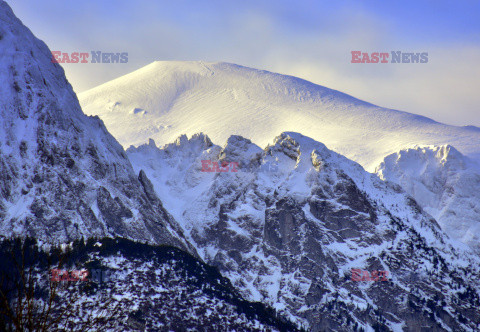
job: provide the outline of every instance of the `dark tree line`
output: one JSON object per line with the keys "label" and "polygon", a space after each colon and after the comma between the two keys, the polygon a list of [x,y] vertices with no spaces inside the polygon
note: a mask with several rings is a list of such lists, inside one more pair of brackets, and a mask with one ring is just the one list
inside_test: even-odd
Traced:
{"label": "dark tree line", "polygon": [[51,247],[48,253],[39,249],[36,240],[29,238],[24,239],[10,239],[0,242],[0,331],[55,331],[59,330],[86,331],[95,331],[100,326],[107,326],[114,323],[120,311],[119,305],[111,300],[100,295],[95,305],[95,313],[82,307],[80,299],[82,295],[87,294],[91,295],[95,286],[91,281],[80,280],[76,282],[62,281],[52,277],[51,271],[57,269],[70,271],[75,253],[70,249],[63,250],[58,247]]}

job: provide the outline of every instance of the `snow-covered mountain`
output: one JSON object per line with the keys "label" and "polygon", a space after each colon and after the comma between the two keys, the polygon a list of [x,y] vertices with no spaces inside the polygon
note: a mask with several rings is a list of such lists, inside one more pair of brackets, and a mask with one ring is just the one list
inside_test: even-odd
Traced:
{"label": "snow-covered mountain", "polygon": [[[446,236],[437,223],[399,185],[380,179],[355,162],[327,148],[321,141],[370,168],[387,155],[411,143],[454,144],[467,156],[478,157],[480,129],[446,126],[422,117],[378,107],[299,79],[227,64],[181,63],[156,63],[84,94],[83,102],[93,113],[98,111],[123,144],[139,144],[154,136],[164,143],[179,135],[204,130],[217,140],[226,139],[224,147],[216,145],[205,134],[184,135],[159,150],[154,141],[124,151],[98,117],[85,117],[60,65],[51,63],[51,53],[13,14],[9,7],[0,0],[0,212],[0,236],[28,235],[47,242],[65,242],[84,237],[124,237],[137,242],[107,239],[100,243],[76,241],[72,250],[86,264],[97,262],[119,272],[120,280],[99,292],[98,287],[88,288],[76,307],[79,313],[91,308],[102,292],[129,310],[128,316],[111,324],[129,330],[172,328],[204,328],[206,324],[227,324],[226,329],[263,329],[289,324],[267,309],[261,318],[253,308],[265,308],[244,301],[219,273],[199,260],[199,256],[222,271],[244,298],[271,306],[291,320],[314,331],[401,330],[477,331],[480,327],[480,260],[467,245]],[[352,269],[364,269],[367,280],[353,280]],[[137,240],[175,246],[183,250],[140,244]],[[264,150],[239,133],[263,145],[281,132]],[[293,132],[283,132],[290,129],[302,131],[315,139]],[[174,324],[181,318],[191,320],[179,326]],[[379,281],[378,270],[389,280]]]}
{"label": "snow-covered mountain", "polygon": [[376,171],[380,178],[386,180],[394,182],[400,185],[429,213],[438,221],[443,230],[452,237],[460,240],[480,252],[480,169],[479,165],[463,155],[452,146],[445,145],[443,146],[418,146],[402,150],[386,157],[382,163],[377,167]]}
{"label": "snow-covered mountain", "polygon": [[[291,319],[315,331],[332,330],[344,331],[355,330],[354,325],[379,329],[416,331],[426,327],[435,330],[474,330],[480,328],[478,257],[466,246],[446,236],[433,218],[422,210],[418,204],[397,185],[383,181],[374,174],[368,173],[358,164],[326,148],[323,144],[297,133],[288,132],[276,137],[272,144],[263,149],[241,136],[231,136],[223,147],[214,144],[203,134],[179,137],[174,143],[159,149],[152,140],[147,144],[129,148],[127,153],[136,171],[143,170],[152,181],[153,187],[167,209],[185,229],[186,234],[206,262],[217,266],[248,299],[268,303]],[[351,280],[351,268],[371,271],[389,271],[389,282],[360,282]],[[216,172],[206,172],[214,169],[212,162],[219,162]],[[458,300],[468,296],[471,305]],[[230,167],[231,163],[238,163],[238,167]]]}
{"label": "snow-covered mountain", "polygon": [[75,94],[65,77],[62,67],[51,61],[51,52],[45,44],[36,38],[20,21],[4,1],[0,1],[0,147],[0,234],[4,236],[29,235],[48,241],[65,241],[81,237],[115,235],[145,241],[175,245],[195,252],[183,238],[180,228],[151,191],[151,185],[145,174],[136,175],[122,147],[108,132],[100,119],[83,114]]}
{"label": "snow-covered mountain", "polygon": [[291,131],[299,132],[325,144],[331,149],[359,163],[372,173],[385,156],[415,144],[454,145],[461,153],[480,160],[480,128],[448,126],[421,116],[379,107],[359,100],[340,92],[317,85],[301,79],[226,63],[178,62],[161,61],[153,63],[136,71],[80,94],[79,99],[85,113],[100,116],[109,130],[125,148],[146,143],[150,137],[161,145],[168,144],[183,134],[192,135],[198,132],[206,133],[216,144],[224,142],[232,135],[240,135],[263,147],[280,132]]}

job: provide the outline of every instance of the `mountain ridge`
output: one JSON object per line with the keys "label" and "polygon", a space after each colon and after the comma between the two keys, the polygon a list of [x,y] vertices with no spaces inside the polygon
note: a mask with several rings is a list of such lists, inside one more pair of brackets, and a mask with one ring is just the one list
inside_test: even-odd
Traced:
{"label": "mountain ridge", "polygon": [[[299,133],[284,132],[263,149],[239,135],[232,135],[223,146],[214,145],[204,134],[193,135],[189,140],[184,134],[174,143],[158,149],[152,140],[147,144],[127,149],[127,153],[135,169],[142,169],[150,178],[156,193],[185,231],[187,238],[194,244],[203,260],[218,267],[248,300],[266,302],[289,319],[313,331],[332,330],[353,330],[351,322],[380,326],[387,330],[399,330],[401,324],[412,330],[428,326],[433,329],[456,328],[472,330],[478,320],[478,312],[471,311],[472,326],[453,327],[444,311],[429,318],[424,316],[420,298],[431,300],[449,292],[444,301],[454,303],[449,289],[457,289],[453,285],[458,279],[473,287],[478,274],[478,256],[468,247],[446,236],[436,221],[396,184],[382,181],[374,174],[368,173],[358,164],[328,149],[325,145]],[[389,271],[389,283],[357,284],[350,279],[352,269]],[[220,164],[238,162],[238,172],[203,172],[202,165],[205,160]],[[380,317],[367,313],[371,307],[380,312]],[[455,311],[434,305],[435,310]]]}

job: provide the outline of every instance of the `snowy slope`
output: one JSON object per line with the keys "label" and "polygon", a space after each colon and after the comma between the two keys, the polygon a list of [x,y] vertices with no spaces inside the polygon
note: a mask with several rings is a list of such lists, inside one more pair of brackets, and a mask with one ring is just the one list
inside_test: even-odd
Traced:
{"label": "snowy slope", "polygon": [[65,241],[80,237],[116,235],[156,243],[165,243],[187,248],[188,244],[184,240],[177,224],[163,208],[161,202],[149,193],[150,184],[146,176],[136,175],[122,147],[108,132],[100,119],[83,114],[76,96],[67,80],[60,65],[51,62],[51,52],[45,44],[39,40],[17,19],[5,1],[0,1],[0,147],[0,236],[29,235],[48,241]]}
{"label": "snowy slope", "polygon": [[[429,327],[435,330],[474,330],[480,320],[480,311],[457,305],[457,287],[463,291],[472,288],[472,305],[478,300],[479,259],[467,246],[446,236],[432,217],[424,212],[398,185],[382,181],[375,175],[367,172],[358,164],[326,148],[323,144],[297,133],[289,132],[277,136],[272,144],[263,149],[241,136],[231,136],[223,147],[214,144],[202,133],[188,139],[184,135],[159,150],[152,139],[148,144],[129,148],[127,153],[135,169],[145,171],[166,208],[178,220],[204,260],[218,267],[248,299],[268,303],[294,321],[310,327],[312,331],[334,330],[351,331],[355,323],[365,327],[383,327],[387,330],[400,330],[402,325],[411,331]],[[389,271],[391,283],[360,283],[350,280],[352,268]],[[202,162],[206,160],[217,162],[238,162],[239,172],[202,172]],[[460,312],[472,320],[465,324],[459,321]]]}
{"label": "snowy slope", "polygon": [[343,93],[320,86],[297,78],[225,63],[185,62],[155,62],[136,71],[80,94],[79,99],[83,109],[87,114],[100,116],[109,130],[125,148],[146,143],[150,137],[161,145],[171,142],[182,134],[192,135],[198,132],[203,132],[219,145],[234,134],[248,138],[263,147],[275,136],[284,131],[296,131],[322,142],[332,149],[359,163],[371,172],[386,155],[415,144],[452,144],[464,154],[471,157],[480,158],[480,129],[473,127],[458,127],[445,125],[424,117],[379,107],[356,99]]}
{"label": "snowy slope", "polygon": [[476,250],[480,252],[480,169],[479,165],[463,155],[452,146],[446,145],[444,146],[418,146],[400,151],[390,155],[378,166],[376,171],[380,178],[386,180],[394,182],[400,185],[429,213],[438,221],[443,230],[452,237],[472,246]]}

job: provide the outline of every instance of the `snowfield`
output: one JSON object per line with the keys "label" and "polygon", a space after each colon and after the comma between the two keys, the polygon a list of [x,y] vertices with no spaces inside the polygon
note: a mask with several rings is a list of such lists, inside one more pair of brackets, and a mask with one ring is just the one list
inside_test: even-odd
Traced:
{"label": "snowfield", "polygon": [[271,138],[285,131],[299,132],[325,144],[329,148],[359,163],[372,173],[385,156],[415,144],[432,145],[451,144],[462,153],[472,158],[480,159],[480,127],[459,127],[442,124],[421,116],[375,106],[345,94],[298,78],[240,66],[228,63],[157,61],[138,70],[80,94],[79,100],[85,113],[89,115],[98,115],[105,123],[108,129],[125,148],[145,144],[151,137],[159,146],[172,142],[182,134],[192,135],[199,132],[205,133],[217,144],[222,144],[232,135],[240,135],[251,140],[260,147],[270,143]]}

